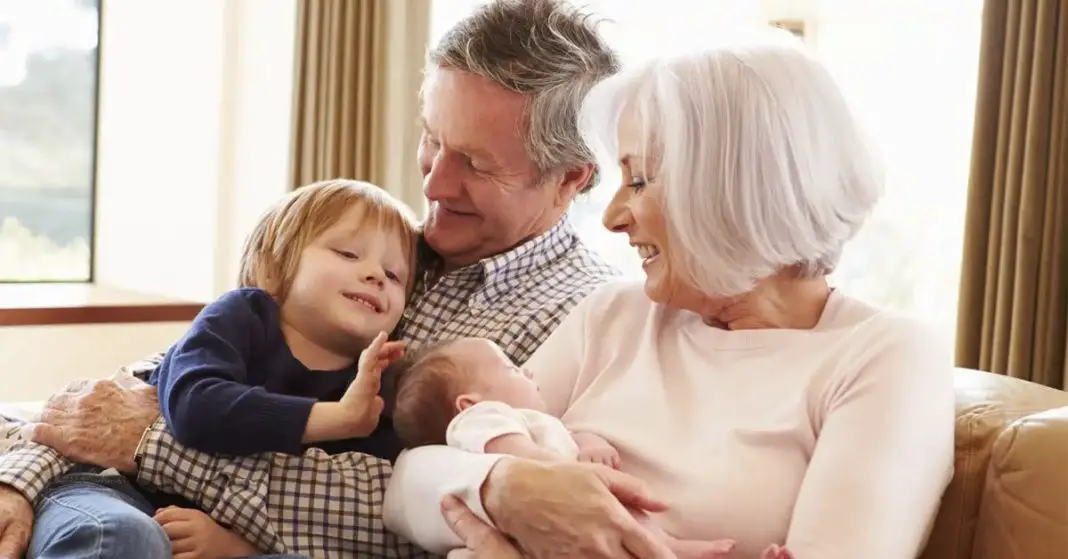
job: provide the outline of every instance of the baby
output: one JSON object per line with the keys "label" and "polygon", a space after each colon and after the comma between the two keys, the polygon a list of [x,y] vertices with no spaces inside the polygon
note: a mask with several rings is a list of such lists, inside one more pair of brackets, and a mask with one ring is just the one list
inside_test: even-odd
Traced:
{"label": "baby", "polygon": [[[529,372],[513,364],[502,350],[492,341],[478,338],[466,338],[432,345],[414,352],[391,364],[383,376],[395,382],[394,428],[406,448],[437,444],[445,444],[472,452],[502,454],[547,461],[585,461],[602,463],[614,467],[619,467],[619,453],[604,439],[592,433],[571,433],[559,419],[545,412],[546,406]],[[664,540],[679,558],[726,558],[735,543],[730,540],[703,541],[680,540],[669,535],[642,515],[638,515],[644,525]]]}

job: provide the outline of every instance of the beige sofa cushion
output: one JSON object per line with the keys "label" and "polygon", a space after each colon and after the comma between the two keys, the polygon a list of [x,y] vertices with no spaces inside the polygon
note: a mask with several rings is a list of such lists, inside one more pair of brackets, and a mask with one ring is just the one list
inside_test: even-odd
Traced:
{"label": "beige sofa cushion", "polygon": [[1068,461],[1068,407],[1061,407],[1016,420],[998,437],[993,446],[981,502],[975,540],[975,557],[983,559],[1059,559],[1068,555],[1068,479],[1064,469]]}
{"label": "beige sofa cushion", "polygon": [[[1004,559],[1030,558],[1039,559],[1038,555],[1019,554],[985,555],[990,543],[984,540],[1001,537],[981,528],[980,514],[987,525],[1006,525],[1007,519],[993,519],[1008,509],[982,510],[992,505],[987,500],[1018,498],[1017,491],[998,492],[1002,485],[995,479],[995,486],[989,486],[988,472],[992,469],[996,478],[1017,487],[1019,494],[1040,495],[1042,480],[1033,478],[1033,471],[1025,480],[1013,479],[1012,464],[1035,460],[1042,462],[1052,458],[1051,454],[1031,448],[1031,452],[1011,452],[1012,447],[1022,448],[1019,443],[1009,443],[1021,434],[1029,441],[1047,434],[1023,427],[1047,423],[1035,414],[1068,405],[1068,393],[1013,378],[959,368],[955,373],[957,403],[955,470],[953,480],[944,494],[941,507],[922,559],[970,559],[977,556]],[[1065,552],[1062,544],[1057,549],[1058,554]],[[1029,553],[1035,551],[1029,546],[1023,546]],[[1063,505],[1064,501],[1052,500]],[[1011,544],[1011,539],[1002,543]]]}

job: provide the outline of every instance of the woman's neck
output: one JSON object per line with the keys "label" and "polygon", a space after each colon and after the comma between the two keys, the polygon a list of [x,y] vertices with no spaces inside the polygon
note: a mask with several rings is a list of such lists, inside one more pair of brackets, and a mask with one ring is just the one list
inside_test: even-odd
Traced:
{"label": "woman's neck", "polygon": [[711,326],[732,330],[771,329],[812,329],[819,321],[832,291],[825,278],[799,279],[792,277],[774,276],[759,282],[753,290],[702,314],[705,322]]}
{"label": "woman's neck", "polygon": [[289,322],[283,320],[281,324],[284,339],[294,357],[309,370],[316,371],[334,371],[351,366],[355,361],[351,353],[342,354],[314,341],[310,337],[303,334]]}

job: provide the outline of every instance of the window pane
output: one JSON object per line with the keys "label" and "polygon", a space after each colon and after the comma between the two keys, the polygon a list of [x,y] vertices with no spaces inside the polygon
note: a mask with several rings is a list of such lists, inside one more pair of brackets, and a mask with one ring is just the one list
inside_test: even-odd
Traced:
{"label": "window pane", "polygon": [[86,281],[90,279],[95,144],[99,0],[0,0],[0,281]]}
{"label": "window pane", "polygon": [[[859,235],[849,244],[831,283],[856,296],[885,307],[909,311],[940,325],[948,335],[954,332],[976,84],[982,0],[897,0],[814,0],[791,2],[735,0],[624,2],[612,0],[576,0],[610,19],[601,29],[626,64],[648,55],[651,50],[690,48],[715,37],[715,28],[780,20],[803,20],[805,40],[820,54],[869,129],[886,165],[887,193]],[[611,171],[594,191],[576,204],[571,214],[585,240],[632,277],[641,275],[638,257],[624,236],[608,233],[600,224],[601,214],[620,178]],[[436,40],[452,23],[467,13],[480,0],[436,0],[431,40]]]}

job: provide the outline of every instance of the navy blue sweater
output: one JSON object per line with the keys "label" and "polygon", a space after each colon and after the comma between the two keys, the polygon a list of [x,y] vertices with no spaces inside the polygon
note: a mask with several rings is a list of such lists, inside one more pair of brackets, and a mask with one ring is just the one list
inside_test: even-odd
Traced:
{"label": "navy blue sweater", "polygon": [[[282,335],[279,305],[270,295],[259,289],[244,288],[230,291],[202,310],[186,334],[170,348],[148,381],[157,386],[162,413],[169,428],[179,442],[200,451],[233,455],[245,455],[270,451],[297,454],[305,449],[302,438],[312,406],[318,401],[338,401],[355,377],[355,365],[339,371],[311,371],[293,356]],[[318,443],[313,445],[331,454],[356,450],[393,461],[401,450],[388,417],[383,417],[377,430],[368,438]]]}

